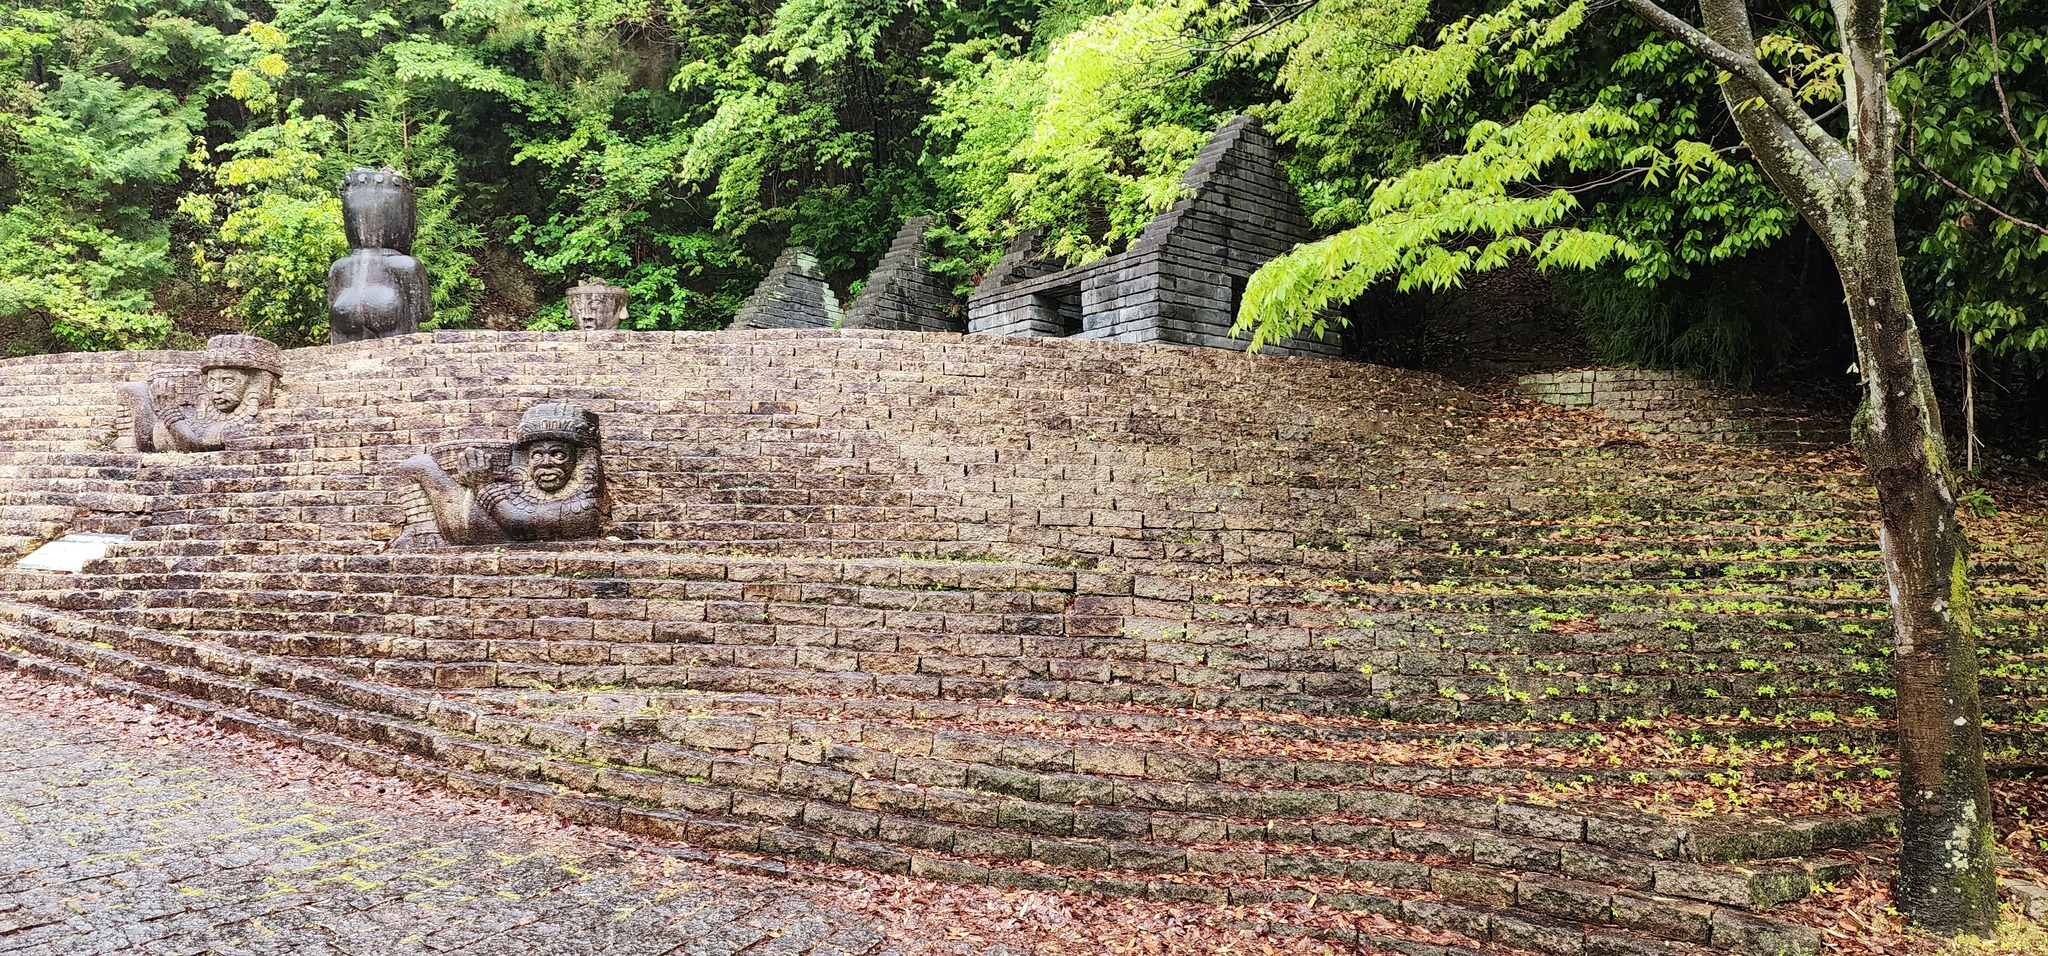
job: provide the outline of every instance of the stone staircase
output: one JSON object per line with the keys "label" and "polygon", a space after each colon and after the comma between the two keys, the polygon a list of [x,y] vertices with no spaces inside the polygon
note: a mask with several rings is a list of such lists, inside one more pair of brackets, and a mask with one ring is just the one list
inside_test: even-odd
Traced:
{"label": "stone staircase", "polygon": [[[1814,951],[1818,934],[1772,913],[1822,883],[1884,865],[1889,827],[1887,621],[1865,487],[1848,458],[1798,463],[1706,444],[1615,443],[1584,413],[1502,406],[1430,376],[1316,360],[1263,360],[1205,350],[911,333],[762,331],[742,333],[442,333],[290,352],[287,387],[258,435],[212,456],[123,456],[95,448],[87,417],[111,414],[112,370],[102,398],[74,383],[91,365],[77,357],[9,361],[0,394],[0,521],[53,501],[59,477],[149,502],[137,539],[76,575],[0,570],[0,657],[25,670],[141,699],[368,767],[724,851],[833,862],[950,880],[1250,905],[1280,899],[1426,928],[1454,949],[1584,954]],[[420,509],[390,467],[427,443],[499,436],[531,400],[574,399],[601,415],[616,512],[607,540],[526,547],[392,550]],[[1985,703],[1994,752],[2023,753],[2041,741],[2041,570],[2014,556],[1982,553],[1975,571],[1990,653]],[[68,424],[38,437],[35,417],[60,406]],[[83,397],[53,407],[58,384]]]}

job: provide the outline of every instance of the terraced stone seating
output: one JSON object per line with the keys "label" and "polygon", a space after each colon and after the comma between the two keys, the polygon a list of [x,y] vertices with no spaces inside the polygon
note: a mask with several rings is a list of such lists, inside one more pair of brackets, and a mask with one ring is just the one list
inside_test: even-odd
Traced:
{"label": "terraced stone seating", "polygon": [[[1239,904],[1309,899],[1356,921],[1320,931],[1417,952],[1509,948],[1559,954],[1812,951],[1814,931],[1772,914],[1822,883],[1883,865],[1889,826],[1887,640],[1870,500],[1843,456],[1795,462],[1704,444],[1649,444],[1607,437],[1590,415],[1518,406],[1425,375],[1320,360],[1270,360],[1199,350],[929,333],[440,333],[288,353],[289,384],[262,429],[222,453],[145,457],[104,452],[93,390],[71,384],[97,367],[79,356],[6,362],[0,387],[0,502],[25,541],[124,514],[138,536],[77,575],[0,570],[0,652],[15,667],[135,697],[372,767],[664,839],[1004,886],[1064,888]],[[391,550],[407,525],[424,519],[393,467],[418,448],[501,436],[527,403],[571,399],[602,416],[615,516],[606,541],[530,546]],[[2025,661],[2041,653],[2039,576],[2015,555],[1980,553],[1980,615],[1993,636],[1987,713],[1995,751],[2038,747],[2042,705]],[[1419,949],[1390,925],[1426,926],[1453,949]]]}

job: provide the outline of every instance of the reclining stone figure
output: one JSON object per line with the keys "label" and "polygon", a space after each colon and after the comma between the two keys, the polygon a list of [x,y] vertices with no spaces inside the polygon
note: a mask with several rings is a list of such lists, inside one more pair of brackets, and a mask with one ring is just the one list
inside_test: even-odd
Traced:
{"label": "reclining stone figure", "polygon": [[254,335],[216,335],[209,339],[197,368],[181,366],[156,370],[149,381],[120,384],[116,393],[123,407],[125,423],[131,423],[134,449],[141,452],[198,452],[222,450],[231,437],[244,433],[258,411],[269,405],[282,372],[281,352],[275,344]]}
{"label": "reclining stone figure", "polygon": [[400,464],[398,472],[416,483],[427,498],[443,542],[456,545],[493,544],[515,541],[570,540],[597,537],[608,511],[597,417],[572,403],[546,403],[531,407],[519,420],[513,443],[445,443]]}

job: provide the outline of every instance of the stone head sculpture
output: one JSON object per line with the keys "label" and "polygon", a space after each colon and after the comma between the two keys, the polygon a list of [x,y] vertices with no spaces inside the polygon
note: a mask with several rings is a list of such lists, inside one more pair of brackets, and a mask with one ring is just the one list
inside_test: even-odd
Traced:
{"label": "stone head sculpture", "polygon": [[416,202],[411,183],[395,170],[357,168],[347,175],[342,191],[344,225],[353,251],[330,268],[326,283],[331,339],[338,343],[413,333],[433,314],[423,266],[410,255],[416,232]]}
{"label": "stone head sculpture", "polygon": [[159,369],[148,382],[127,383],[116,390],[124,408],[124,420],[132,423],[132,440],[137,451],[214,451],[224,448],[228,439],[244,430],[256,412],[270,404],[283,371],[281,352],[275,344],[256,336],[232,334],[211,337],[195,368],[182,366]]}
{"label": "stone head sculpture", "polygon": [[282,373],[281,352],[276,345],[259,337],[247,335],[216,335],[209,339],[199,365],[208,401],[214,411],[222,415],[234,414],[250,403],[257,408],[266,406]]}
{"label": "stone head sculpture", "polygon": [[596,280],[586,279],[584,283],[568,290],[565,296],[566,309],[581,330],[605,330],[622,328],[628,316],[629,292],[621,287],[608,285]]}
{"label": "stone head sculpture", "polygon": [[534,489],[544,495],[558,494],[573,483],[601,482],[596,453],[599,440],[597,418],[573,403],[549,403],[533,406],[523,415],[516,429],[515,468],[522,468]]}
{"label": "stone head sculpture", "polygon": [[597,416],[570,402],[549,402],[530,407],[515,426],[511,443],[453,443],[437,446],[400,464],[399,473],[415,482],[424,495],[441,541],[452,545],[493,544],[511,541],[570,540],[597,536],[608,509]]}

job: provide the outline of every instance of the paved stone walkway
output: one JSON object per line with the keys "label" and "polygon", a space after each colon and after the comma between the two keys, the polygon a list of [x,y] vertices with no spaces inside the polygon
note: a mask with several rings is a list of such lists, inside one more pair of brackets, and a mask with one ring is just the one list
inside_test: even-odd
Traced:
{"label": "paved stone walkway", "polygon": [[406,956],[411,953],[534,956],[823,956],[880,953],[884,936],[865,918],[829,909],[799,887],[710,868],[671,866],[667,875],[583,841],[538,839],[515,828],[446,819],[417,808],[322,804],[317,785],[266,780],[260,754],[242,760],[147,745],[148,736],[71,723],[0,700],[0,953],[72,956],[103,954],[289,954],[293,956]]}

